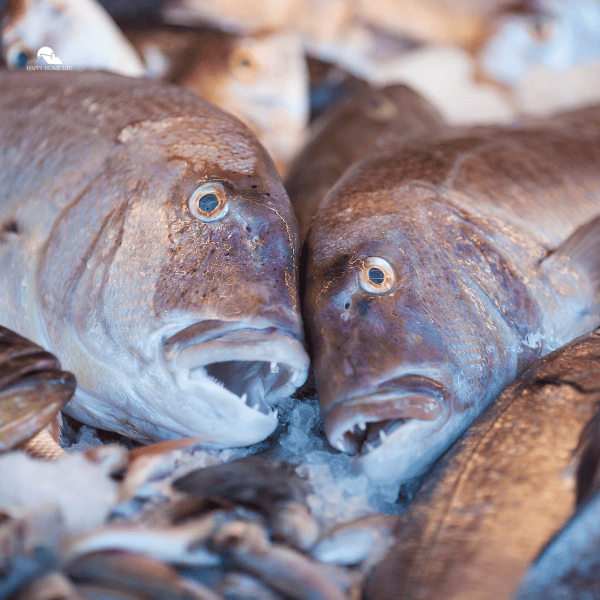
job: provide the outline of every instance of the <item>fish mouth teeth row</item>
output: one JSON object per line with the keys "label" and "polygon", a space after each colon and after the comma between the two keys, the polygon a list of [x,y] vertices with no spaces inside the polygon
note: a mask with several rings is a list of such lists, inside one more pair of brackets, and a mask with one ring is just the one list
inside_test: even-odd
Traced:
{"label": "fish mouth teeth row", "polygon": [[283,363],[279,363],[275,361],[226,361],[212,363],[204,366],[203,371],[214,381],[235,395],[247,406],[253,410],[272,417],[273,411],[271,407],[286,395],[286,390],[297,381],[300,375],[300,371]]}
{"label": "fish mouth teeth row", "polygon": [[410,419],[389,419],[375,422],[358,421],[351,429],[345,431],[342,436],[335,441],[334,446],[341,451],[350,454],[359,454],[364,455],[372,451],[383,444],[388,436]]}

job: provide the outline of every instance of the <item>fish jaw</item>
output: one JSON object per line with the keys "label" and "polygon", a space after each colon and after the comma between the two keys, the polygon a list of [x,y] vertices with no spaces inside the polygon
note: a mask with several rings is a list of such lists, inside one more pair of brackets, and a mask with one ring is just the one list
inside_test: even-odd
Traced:
{"label": "fish jaw", "polygon": [[[201,438],[206,446],[220,448],[247,446],[262,441],[272,433],[278,424],[277,412],[274,408],[278,401],[290,394],[306,380],[310,361],[301,341],[287,330],[275,327],[268,318],[251,322],[203,321],[177,328],[172,324],[165,331],[157,331],[150,342],[157,349],[154,364],[130,365],[124,360],[122,364],[128,372],[116,371],[113,364],[101,366],[97,356],[90,357],[89,363],[96,371],[90,375],[88,384],[85,367],[78,369],[82,374],[75,398],[67,408],[67,413],[83,422],[103,428],[109,423],[112,430],[145,443],[175,439],[186,435]],[[98,389],[94,382],[100,381],[112,382],[112,389]],[[79,350],[87,350],[78,343]]]}
{"label": "fish jaw", "polygon": [[450,417],[452,402],[452,394],[449,387],[438,380],[428,376],[412,373],[407,373],[402,375],[389,378],[378,385],[349,397],[337,401],[334,406],[325,413],[324,417],[326,434],[331,444],[340,451],[363,456],[372,452],[381,445],[386,443],[389,436],[397,437],[397,430],[402,429],[409,423],[418,422],[429,430],[436,431],[446,423]]}
{"label": "fish jaw", "polygon": [[295,391],[306,379],[308,374],[309,358],[300,339],[287,330],[273,326],[268,320],[253,322],[225,322],[216,320],[195,323],[165,340],[163,344],[163,354],[165,362],[177,379],[182,377],[192,381],[213,380],[227,392],[238,398],[255,411],[270,414],[272,406]]}
{"label": "fish jaw", "polygon": [[457,400],[450,386],[425,376],[411,374],[390,379],[379,385],[375,390],[342,400],[324,416],[326,434],[331,444],[339,450],[354,455],[357,467],[368,476],[371,481],[389,484],[402,483],[425,472],[430,466],[462,432],[475,415],[478,407],[472,407],[463,411],[454,410]]}

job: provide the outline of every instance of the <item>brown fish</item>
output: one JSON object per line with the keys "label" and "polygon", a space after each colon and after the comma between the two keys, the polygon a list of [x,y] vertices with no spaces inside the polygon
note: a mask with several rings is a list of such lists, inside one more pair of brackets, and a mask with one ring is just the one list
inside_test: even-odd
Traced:
{"label": "brown fish", "polygon": [[600,329],[564,346],[538,361],[502,393],[498,399],[448,452],[437,465],[400,519],[395,545],[372,573],[366,592],[367,600],[407,599],[508,600],[512,597],[526,569],[552,535],[564,525],[574,511],[576,490],[574,450],[589,419],[595,414],[600,396]]}
{"label": "brown fish", "polygon": [[238,121],[183,89],[160,82],[137,80],[99,72],[6,72],[0,75],[0,281],[0,323],[11,327],[56,353],[64,367],[77,374],[78,389],[66,412],[82,421],[144,441],[172,439],[186,435],[203,437],[206,444],[224,447],[252,444],[267,437],[278,424],[274,404],[294,391],[305,380],[309,360],[304,350],[296,287],[299,238],[291,206],[273,164],[254,136]]}
{"label": "brown fish", "polygon": [[51,422],[58,412],[71,398],[75,389],[75,377],[70,373],[60,370],[60,364],[56,357],[39,346],[10,330],[0,325],[0,451],[14,448],[27,442]]}
{"label": "brown fish", "polygon": [[336,184],[318,210],[307,239],[307,274],[305,311],[311,338],[319,398],[329,441],[343,452],[356,453],[358,463],[372,478],[399,482],[423,473],[474,420],[488,403],[532,361],[600,324],[598,250],[600,231],[600,107],[593,107],[515,128],[479,128],[415,141],[353,166]]}
{"label": "brown fish", "polygon": [[313,124],[311,138],[294,162],[286,179],[285,185],[297,215],[302,239],[306,236],[311,220],[327,192],[350,165],[384,148],[392,140],[398,140],[404,136],[441,131],[444,126],[443,120],[435,108],[421,96],[405,85],[393,85],[378,90],[365,84],[361,86],[357,85],[357,89],[352,94],[325,110]]}

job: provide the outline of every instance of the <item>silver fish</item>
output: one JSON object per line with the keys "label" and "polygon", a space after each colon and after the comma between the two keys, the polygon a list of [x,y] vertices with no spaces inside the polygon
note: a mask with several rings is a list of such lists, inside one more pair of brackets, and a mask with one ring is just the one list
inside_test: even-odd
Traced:
{"label": "silver fish", "polygon": [[305,311],[313,349],[317,386],[327,437],[340,451],[358,454],[358,464],[372,479],[401,482],[424,473],[517,374],[539,357],[599,325],[598,241],[600,234],[600,108],[592,107],[516,128],[486,127],[415,141],[353,166],[335,185],[317,212],[307,239],[307,271]]}
{"label": "silver fish", "polygon": [[509,600],[515,592],[524,573],[546,543],[570,518],[574,508],[577,485],[576,476],[578,457],[575,453],[582,431],[596,411],[600,395],[600,330],[596,330],[543,357],[511,384],[455,445],[443,457],[417,493],[398,524],[396,544],[372,573],[366,592],[366,600],[416,599],[475,600]]}
{"label": "silver fish", "polygon": [[296,286],[299,237],[289,201],[270,158],[243,124],[182,89],[158,82],[140,81],[102,72],[4,72],[0,78],[0,277],[0,321],[55,353],[65,368],[77,374],[78,388],[65,412],[84,422],[146,442],[193,435],[216,447],[248,445],[264,439],[276,428],[277,416],[272,407],[305,381],[309,361],[303,346]]}

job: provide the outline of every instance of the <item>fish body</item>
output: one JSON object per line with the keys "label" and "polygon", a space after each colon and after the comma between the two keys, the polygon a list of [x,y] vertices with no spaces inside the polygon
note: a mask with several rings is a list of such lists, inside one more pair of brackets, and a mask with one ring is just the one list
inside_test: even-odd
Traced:
{"label": "fish body", "polygon": [[515,376],[539,357],[598,325],[597,251],[600,204],[600,110],[596,106],[517,128],[479,128],[412,142],[354,165],[334,186],[318,210],[307,238],[305,313],[313,350],[317,387],[328,440],[339,450],[358,454],[357,461],[372,479],[401,482],[425,472]]}
{"label": "fish body", "polygon": [[[365,592],[368,600],[404,599],[411,600],[433,598],[482,600],[492,598],[503,600],[512,598],[524,573],[546,543],[569,519],[575,508],[577,456],[574,452],[590,418],[596,413],[600,392],[600,331],[596,330],[564,346],[539,360],[504,391],[497,400],[444,456],[429,475],[398,523],[396,544],[372,573]],[[574,546],[564,546],[565,557]]]}
{"label": "fish body", "polygon": [[383,148],[392,139],[398,139],[404,136],[441,131],[444,127],[443,119],[438,112],[428,101],[408,87],[400,84],[378,89],[363,83],[357,83],[354,92],[327,109],[313,124],[311,138],[291,166],[285,185],[297,215],[302,239],[306,236],[311,220],[327,192],[351,164]]}
{"label": "fish body", "polygon": [[78,378],[78,390],[66,411],[81,421],[144,441],[172,439],[185,435],[202,436],[207,444],[224,447],[251,444],[271,434],[278,421],[271,407],[296,389],[305,379],[309,362],[303,347],[296,287],[298,235],[291,207],[273,164],[255,138],[240,122],[184,90],[159,82],[135,80],[99,72],[5,72],[0,78],[0,286],[0,321],[52,351]]}

